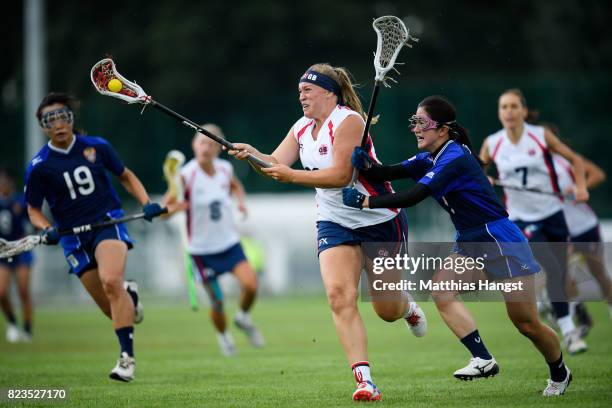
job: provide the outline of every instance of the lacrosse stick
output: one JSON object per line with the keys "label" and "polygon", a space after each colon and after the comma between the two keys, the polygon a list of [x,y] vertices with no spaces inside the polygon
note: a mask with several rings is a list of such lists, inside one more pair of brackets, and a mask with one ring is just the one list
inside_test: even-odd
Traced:
{"label": "lacrosse stick", "polygon": [[[93,85],[100,94],[117,98],[122,100],[130,104],[139,103],[146,106],[150,105],[181,122],[183,124],[209,137],[229,150],[236,150],[231,143],[203,128],[194,122],[156,101],[150,96],[138,85],[119,74],[112,59],[106,58],[94,64],[91,70],[90,77]],[[264,161],[254,156],[250,155],[247,160],[261,167],[271,167],[271,164]],[[121,84],[117,91],[111,91],[109,88],[117,89],[112,86],[109,87],[109,82],[113,80],[113,85],[117,84],[114,80],[118,80]]]}
{"label": "lacrosse stick", "polygon": [[549,191],[545,191],[534,188],[525,187],[509,185],[505,184],[499,180],[493,180],[493,185],[507,189],[541,194],[557,196],[557,197],[571,201],[575,201],[575,196],[572,194],[566,194],[559,192]]}
{"label": "lacrosse stick", "polygon": [[[173,150],[167,153],[163,166],[163,171],[168,187],[168,195],[171,200],[175,199],[180,203],[184,201],[183,183],[182,183],[179,171],[185,161],[185,157],[183,153],[177,150]],[[193,311],[197,311],[199,307],[191,257],[187,250],[188,242],[186,227],[186,216],[182,212],[174,216],[178,218],[179,231],[181,238],[181,251],[183,254],[183,264],[187,280],[187,284],[190,306]]]}
{"label": "lacrosse stick", "polygon": [[[408,30],[402,20],[394,16],[383,16],[374,20],[373,27],[377,35],[377,48],[374,57],[374,65],[376,74],[374,87],[369,106],[365,125],[361,141],[361,148],[365,148],[367,141],[370,127],[377,99],[381,86],[391,87],[388,81],[398,82],[392,78],[387,76],[388,72],[393,69],[396,73],[400,73],[394,67],[397,58],[401,50],[405,46],[410,48],[413,46],[409,41],[418,42],[418,40],[410,35]],[[351,185],[354,185],[357,175],[357,171],[355,169]]]}
{"label": "lacrosse stick", "polygon": [[[3,239],[0,239],[0,258],[9,258],[31,250],[40,244],[44,243],[41,235],[30,235],[15,241],[7,241]],[[97,223],[87,224],[59,231],[59,235],[63,236],[83,233],[96,229],[144,218],[146,214],[142,213],[138,213],[119,218],[102,221]],[[167,213],[167,209],[163,208],[163,213]]]}

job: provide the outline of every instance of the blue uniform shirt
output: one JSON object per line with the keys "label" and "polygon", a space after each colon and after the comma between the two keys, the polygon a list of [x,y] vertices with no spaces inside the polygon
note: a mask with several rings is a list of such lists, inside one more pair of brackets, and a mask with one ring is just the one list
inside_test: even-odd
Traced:
{"label": "blue uniform shirt", "polygon": [[26,235],[25,230],[25,226],[27,222],[27,213],[26,206],[23,194],[14,193],[7,197],[0,197],[0,237],[8,241],[18,240],[19,239]]}
{"label": "blue uniform shirt", "polygon": [[438,202],[450,215],[456,229],[461,230],[483,225],[488,222],[504,218],[508,216],[504,208],[499,201],[491,185],[477,160],[465,146],[450,140],[439,151],[434,158],[429,152],[421,153],[401,163],[409,171],[409,176],[417,182],[428,186],[433,196]]}
{"label": "blue uniform shirt", "polygon": [[28,204],[36,208],[41,208],[44,199],[48,202],[57,227],[63,229],[89,223],[103,219],[107,213],[120,208],[121,203],[110,181],[107,170],[118,176],[124,172],[125,167],[112,147],[105,139],[99,137],[75,135],[73,143],[68,149],[64,150],[54,147],[49,143],[43,147],[31,161],[26,171],[26,182],[25,197]]}

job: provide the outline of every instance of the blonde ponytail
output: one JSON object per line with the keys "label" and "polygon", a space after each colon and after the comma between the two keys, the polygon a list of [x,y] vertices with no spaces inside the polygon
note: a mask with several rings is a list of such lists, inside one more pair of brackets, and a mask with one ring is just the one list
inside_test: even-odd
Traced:
{"label": "blonde ponytail", "polygon": [[[366,120],[366,115],[363,111],[363,108],[359,97],[355,91],[355,86],[352,82],[350,73],[345,68],[339,67],[334,67],[327,63],[319,63],[311,66],[308,70],[316,71],[329,77],[336,81],[341,86],[342,101],[338,101],[338,103],[348,107],[357,112]],[[373,119],[372,124],[377,123]]]}

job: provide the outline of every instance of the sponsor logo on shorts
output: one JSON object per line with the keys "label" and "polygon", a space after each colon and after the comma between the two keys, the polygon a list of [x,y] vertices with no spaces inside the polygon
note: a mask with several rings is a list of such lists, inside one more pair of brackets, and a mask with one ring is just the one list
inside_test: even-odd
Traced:
{"label": "sponsor logo on shorts", "polygon": [[327,239],[328,238],[321,238],[320,240],[319,238],[318,245],[319,247],[323,245],[327,245],[328,244]]}
{"label": "sponsor logo on shorts", "polygon": [[434,172],[429,172],[424,176],[429,178],[432,179],[435,174]]}
{"label": "sponsor logo on shorts", "polygon": [[75,256],[73,255],[69,255],[67,258],[67,260],[72,267],[74,268],[78,267],[79,263]]}

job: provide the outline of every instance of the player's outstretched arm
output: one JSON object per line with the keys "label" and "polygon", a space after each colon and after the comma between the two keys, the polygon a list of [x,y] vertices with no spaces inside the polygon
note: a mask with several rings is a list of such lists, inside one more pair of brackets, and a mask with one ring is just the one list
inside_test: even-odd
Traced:
{"label": "player's outstretched arm", "polygon": [[575,177],[576,191],[575,198],[577,202],[586,202],[589,198],[589,194],[586,186],[585,169],[584,163],[582,157],[576,153],[565,144],[549,129],[545,127],[545,140],[550,151],[554,153],[557,153],[569,161],[572,165],[572,170]]}
{"label": "player's outstretched arm", "polygon": [[150,201],[149,196],[141,181],[139,179],[131,170],[126,167],[124,171],[118,178],[125,189],[129,193],[143,206]]}
{"label": "player's outstretched arm", "polygon": [[589,190],[594,188],[600,185],[606,180],[607,176],[604,170],[593,162],[583,157],[583,159],[585,170],[586,186]]}
{"label": "player's outstretched arm", "polygon": [[153,218],[161,215],[168,210],[162,208],[159,204],[150,202],[149,196],[139,178],[130,170],[126,167],[121,175],[118,177],[121,183],[124,187],[143,207],[143,211],[145,214],[144,219],[151,222]]}
{"label": "player's outstretched arm", "polygon": [[31,224],[35,227],[39,229],[43,230],[52,226],[50,222],[39,208],[36,208],[28,204],[27,209],[28,214]]}
{"label": "player's outstretched arm", "polygon": [[231,180],[230,189],[231,193],[234,194],[238,202],[238,208],[245,218],[248,214],[248,210],[246,206],[246,193],[243,185],[238,178],[234,175]]}

